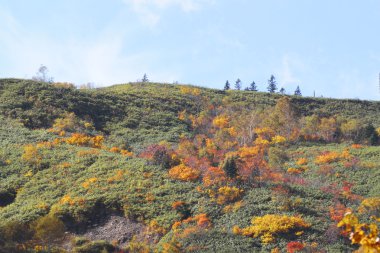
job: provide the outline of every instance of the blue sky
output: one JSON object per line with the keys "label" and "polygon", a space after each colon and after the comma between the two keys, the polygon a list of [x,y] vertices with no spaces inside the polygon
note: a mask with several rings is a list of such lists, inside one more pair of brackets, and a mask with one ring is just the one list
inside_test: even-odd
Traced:
{"label": "blue sky", "polygon": [[244,87],[255,81],[261,91],[266,90],[267,82],[271,74],[275,75],[279,87],[284,87],[288,93],[293,93],[298,84],[304,96],[312,96],[315,90],[317,96],[379,100],[380,44],[380,0],[172,0],[0,0],[0,77],[11,77],[32,78],[41,64],[46,65],[55,81],[66,81],[78,84],[93,82],[99,87],[141,79],[145,72],[152,81],[185,83],[222,89],[226,80],[233,84],[237,78],[241,79]]}

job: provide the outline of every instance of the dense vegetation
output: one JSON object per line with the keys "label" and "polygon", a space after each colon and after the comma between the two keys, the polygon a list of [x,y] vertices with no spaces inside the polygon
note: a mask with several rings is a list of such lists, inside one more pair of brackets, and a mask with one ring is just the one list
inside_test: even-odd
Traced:
{"label": "dense vegetation", "polygon": [[[357,248],[380,249],[375,217],[379,217],[380,205],[380,102],[328,99],[232,90],[225,91],[178,85],[151,83],[132,83],[97,89],[76,89],[69,85],[13,79],[1,79],[0,87],[0,252],[41,252],[70,250],[76,252],[217,252],[335,252],[352,251]],[[141,229],[125,241],[93,241],[80,236],[112,215],[123,216]],[[348,238],[351,231],[356,236]],[[344,216],[350,210],[352,214]]]}

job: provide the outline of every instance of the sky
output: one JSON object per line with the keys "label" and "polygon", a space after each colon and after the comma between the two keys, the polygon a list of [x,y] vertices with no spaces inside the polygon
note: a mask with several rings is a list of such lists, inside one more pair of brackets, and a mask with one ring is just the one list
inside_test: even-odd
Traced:
{"label": "sky", "polygon": [[92,82],[99,87],[140,80],[145,72],[151,81],[189,84],[222,89],[227,79],[233,85],[238,78],[242,80],[243,88],[255,81],[260,91],[265,91],[272,73],[276,78],[278,88],[284,87],[287,93],[293,94],[298,84],[304,96],[322,96],[326,97],[380,100],[379,74],[380,70],[380,0],[187,0],[0,0],[0,77],[33,78],[41,65],[45,65],[54,81],[71,82],[77,85]]}

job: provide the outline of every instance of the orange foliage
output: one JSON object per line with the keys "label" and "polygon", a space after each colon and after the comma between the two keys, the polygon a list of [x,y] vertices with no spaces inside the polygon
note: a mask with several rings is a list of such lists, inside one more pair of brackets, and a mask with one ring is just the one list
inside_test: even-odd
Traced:
{"label": "orange foliage", "polygon": [[295,168],[288,168],[287,171],[287,173],[292,174],[301,174],[302,172],[302,170]]}
{"label": "orange foliage", "polygon": [[198,179],[200,175],[200,173],[199,171],[186,166],[183,164],[179,164],[181,165],[176,166],[169,170],[169,175],[171,178],[180,180],[185,181],[194,181]]}
{"label": "orange foliage", "polygon": [[71,137],[66,138],[65,141],[67,144],[81,146],[89,146],[95,148],[101,148],[102,146],[102,142],[104,141],[104,137],[102,136],[96,136],[92,137],[84,134],[79,133],[75,133],[71,135]]}
{"label": "orange foliage", "polygon": [[336,203],[334,207],[330,207],[329,210],[331,220],[335,221],[336,222],[340,221],[344,216],[344,214],[350,210],[340,203]]}
{"label": "orange foliage", "polygon": [[87,179],[83,184],[82,182],[82,186],[87,189],[91,186],[89,185],[91,185],[98,181],[98,179],[94,177],[92,178]]}
{"label": "orange foliage", "polygon": [[227,178],[223,169],[216,167],[210,167],[206,172],[203,177],[203,183],[206,187],[214,185],[217,185],[226,181],[227,179]]}
{"label": "orange foliage", "polygon": [[95,149],[89,149],[91,150],[87,150],[79,151],[77,152],[77,156],[81,157],[91,155],[98,155],[99,153],[99,151]]}
{"label": "orange foliage", "polygon": [[351,148],[356,149],[360,149],[364,147],[360,144],[353,144],[352,143]]}
{"label": "orange foliage", "polygon": [[119,153],[120,152],[120,148],[116,147],[112,147],[109,151],[115,153]]}
{"label": "orange foliage", "polygon": [[300,166],[307,165],[308,163],[308,162],[307,158],[299,158],[296,162],[296,164]]}
{"label": "orange foliage", "polygon": [[196,222],[196,225],[203,228],[208,228],[212,225],[210,220],[207,216],[207,214],[200,214],[193,217],[190,217],[184,220],[183,219],[183,223],[189,224],[190,223]]}

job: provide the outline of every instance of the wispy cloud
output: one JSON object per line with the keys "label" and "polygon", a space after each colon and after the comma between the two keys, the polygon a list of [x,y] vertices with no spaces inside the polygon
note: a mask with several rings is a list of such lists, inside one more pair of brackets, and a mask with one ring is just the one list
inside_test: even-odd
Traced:
{"label": "wispy cloud", "polygon": [[191,12],[200,10],[204,5],[214,3],[215,0],[124,0],[125,3],[131,6],[134,11],[140,16],[141,21],[145,24],[151,27],[156,26],[159,22],[161,18],[162,14],[164,10],[170,7],[176,7],[185,12]]}
{"label": "wispy cloud", "polygon": [[300,83],[301,82],[300,78],[297,77],[295,73],[297,71],[304,68],[304,64],[298,59],[295,57],[293,57],[288,54],[287,54],[283,56],[282,60],[281,65],[278,71],[279,75],[279,78],[281,82],[281,86],[293,85],[294,86]]}
{"label": "wispy cloud", "polygon": [[125,54],[125,47],[128,46],[128,40],[126,36],[117,31],[103,30],[91,41],[83,41],[76,38],[57,39],[53,37],[45,36],[37,36],[26,29],[13,17],[11,12],[0,11],[0,56],[8,66],[1,66],[2,71],[0,78],[7,77],[12,77],[31,78],[35,73],[40,65],[45,64],[56,81],[67,81],[79,84],[87,82],[94,82],[98,85],[106,85],[138,80],[146,72],[153,81],[165,81],[169,82],[180,79],[180,73],[174,73],[169,69],[165,69],[155,68],[154,65],[161,60],[160,52],[141,51]]}

